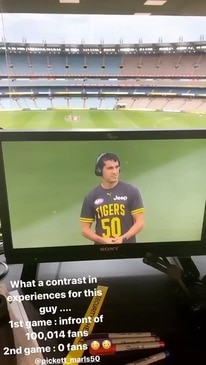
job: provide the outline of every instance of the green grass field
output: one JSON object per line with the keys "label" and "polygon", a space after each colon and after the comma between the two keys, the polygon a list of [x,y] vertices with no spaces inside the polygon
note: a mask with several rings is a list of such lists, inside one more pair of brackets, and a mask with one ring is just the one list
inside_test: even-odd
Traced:
{"label": "green grass field", "polygon": [[4,163],[6,171],[6,179],[13,237],[14,247],[32,247],[82,245],[91,243],[81,236],[79,218],[82,203],[86,194],[99,183],[99,179],[94,174],[95,161],[98,154],[105,151],[112,151],[119,156],[121,163],[121,179],[139,187],[142,194],[146,211],[145,215],[146,223],[144,231],[139,235],[139,242],[153,242],[199,240],[201,236],[202,225],[206,192],[206,165],[202,162],[206,160],[206,147],[205,140],[158,140],[136,141],[90,141],[70,142],[66,141],[40,142],[3,142]]}
{"label": "green grass field", "polygon": [[[36,130],[49,129],[97,129],[101,128],[118,129],[184,129],[202,128],[206,129],[206,114],[181,113],[173,112],[155,112],[123,110],[119,111],[115,110],[79,110],[60,109],[56,110],[34,111],[0,111],[0,127],[7,129],[32,129]],[[79,122],[65,122],[65,115],[76,115],[80,117]]]}

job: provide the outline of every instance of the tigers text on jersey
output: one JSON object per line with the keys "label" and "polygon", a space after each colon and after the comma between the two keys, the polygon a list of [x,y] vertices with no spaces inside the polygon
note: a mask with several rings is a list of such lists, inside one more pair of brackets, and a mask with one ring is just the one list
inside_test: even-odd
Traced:
{"label": "tigers text on jersey", "polygon": [[[105,189],[100,185],[93,189],[84,200],[79,221],[90,223],[96,222],[95,232],[99,235],[105,237],[112,237],[116,238],[126,233],[134,223],[132,215],[143,212],[144,210],[142,199],[139,190],[131,185],[130,184],[119,181],[115,187],[111,189]],[[126,243],[132,243],[136,242],[136,237],[131,237]]]}

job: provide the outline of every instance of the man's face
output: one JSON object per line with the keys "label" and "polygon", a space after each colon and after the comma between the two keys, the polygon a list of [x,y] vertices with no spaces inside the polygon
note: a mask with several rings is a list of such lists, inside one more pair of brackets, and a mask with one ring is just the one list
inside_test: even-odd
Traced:
{"label": "man's face", "polygon": [[117,182],[119,178],[120,168],[118,161],[108,160],[104,162],[104,168],[103,166],[102,176],[105,181],[109,183],[113,183]]}

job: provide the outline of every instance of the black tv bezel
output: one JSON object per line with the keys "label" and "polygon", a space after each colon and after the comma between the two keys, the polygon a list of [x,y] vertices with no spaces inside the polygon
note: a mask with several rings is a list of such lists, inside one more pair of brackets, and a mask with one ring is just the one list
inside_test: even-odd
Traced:
{"label": "black tv bezel", "polygon": [[5,255],[8,264],[33,264],[47,262],[80,261],[116,259],[143,258],[148,252],[158,256],[177,257],[188,257],[206,254],[206,207],[205,207],[201,237],[200,241],[163,242],[116,245],[96,245],[48,247],[15,249],[12,245],[12,238],[9,211],[2,147],[2,142],[7,141],[90,141],[134,140],[187,139],[205,139],[206,143],[206,129],[190,130],[157,130],[89,130],[63,131],[55,130],[51,131],[45,130],[38,131],[0,130],[0,194],[1,200],[0,209],[0,213]]}

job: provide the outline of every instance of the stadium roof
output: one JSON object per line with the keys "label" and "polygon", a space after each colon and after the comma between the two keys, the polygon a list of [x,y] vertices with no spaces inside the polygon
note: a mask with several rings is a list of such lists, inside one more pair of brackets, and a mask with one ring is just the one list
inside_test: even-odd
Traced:
{"label": "stadium roof", "polygon": [[206,11],[205,0],[127,0],[129,1],[121,0],[51,0],[47,1],[37,0],[33,1],[23,0],[13,1],[15,0],[0,0],[0,8],[3,13],[39,13],[74,14],[145,14],[145,13],[153,15],[194,16],[206,16]]}
{"label": "stadium roof", "polygon": [[29,43],[24,42],[20,43],[10,42],[0,42],[0,54],[5,52],[5,49],[8,53],[19,54],[23,53],[46,54],[91,54],[103,55],[110,54],[141,54],[170,54],[174,53],[179,54],[185,53],[189,54],[198,53],[206,53],[206,41],[200,41],[196,42],[191,42],[151,43],[125,44],[65,44],[61,43],[57,44],[51,43]]}

